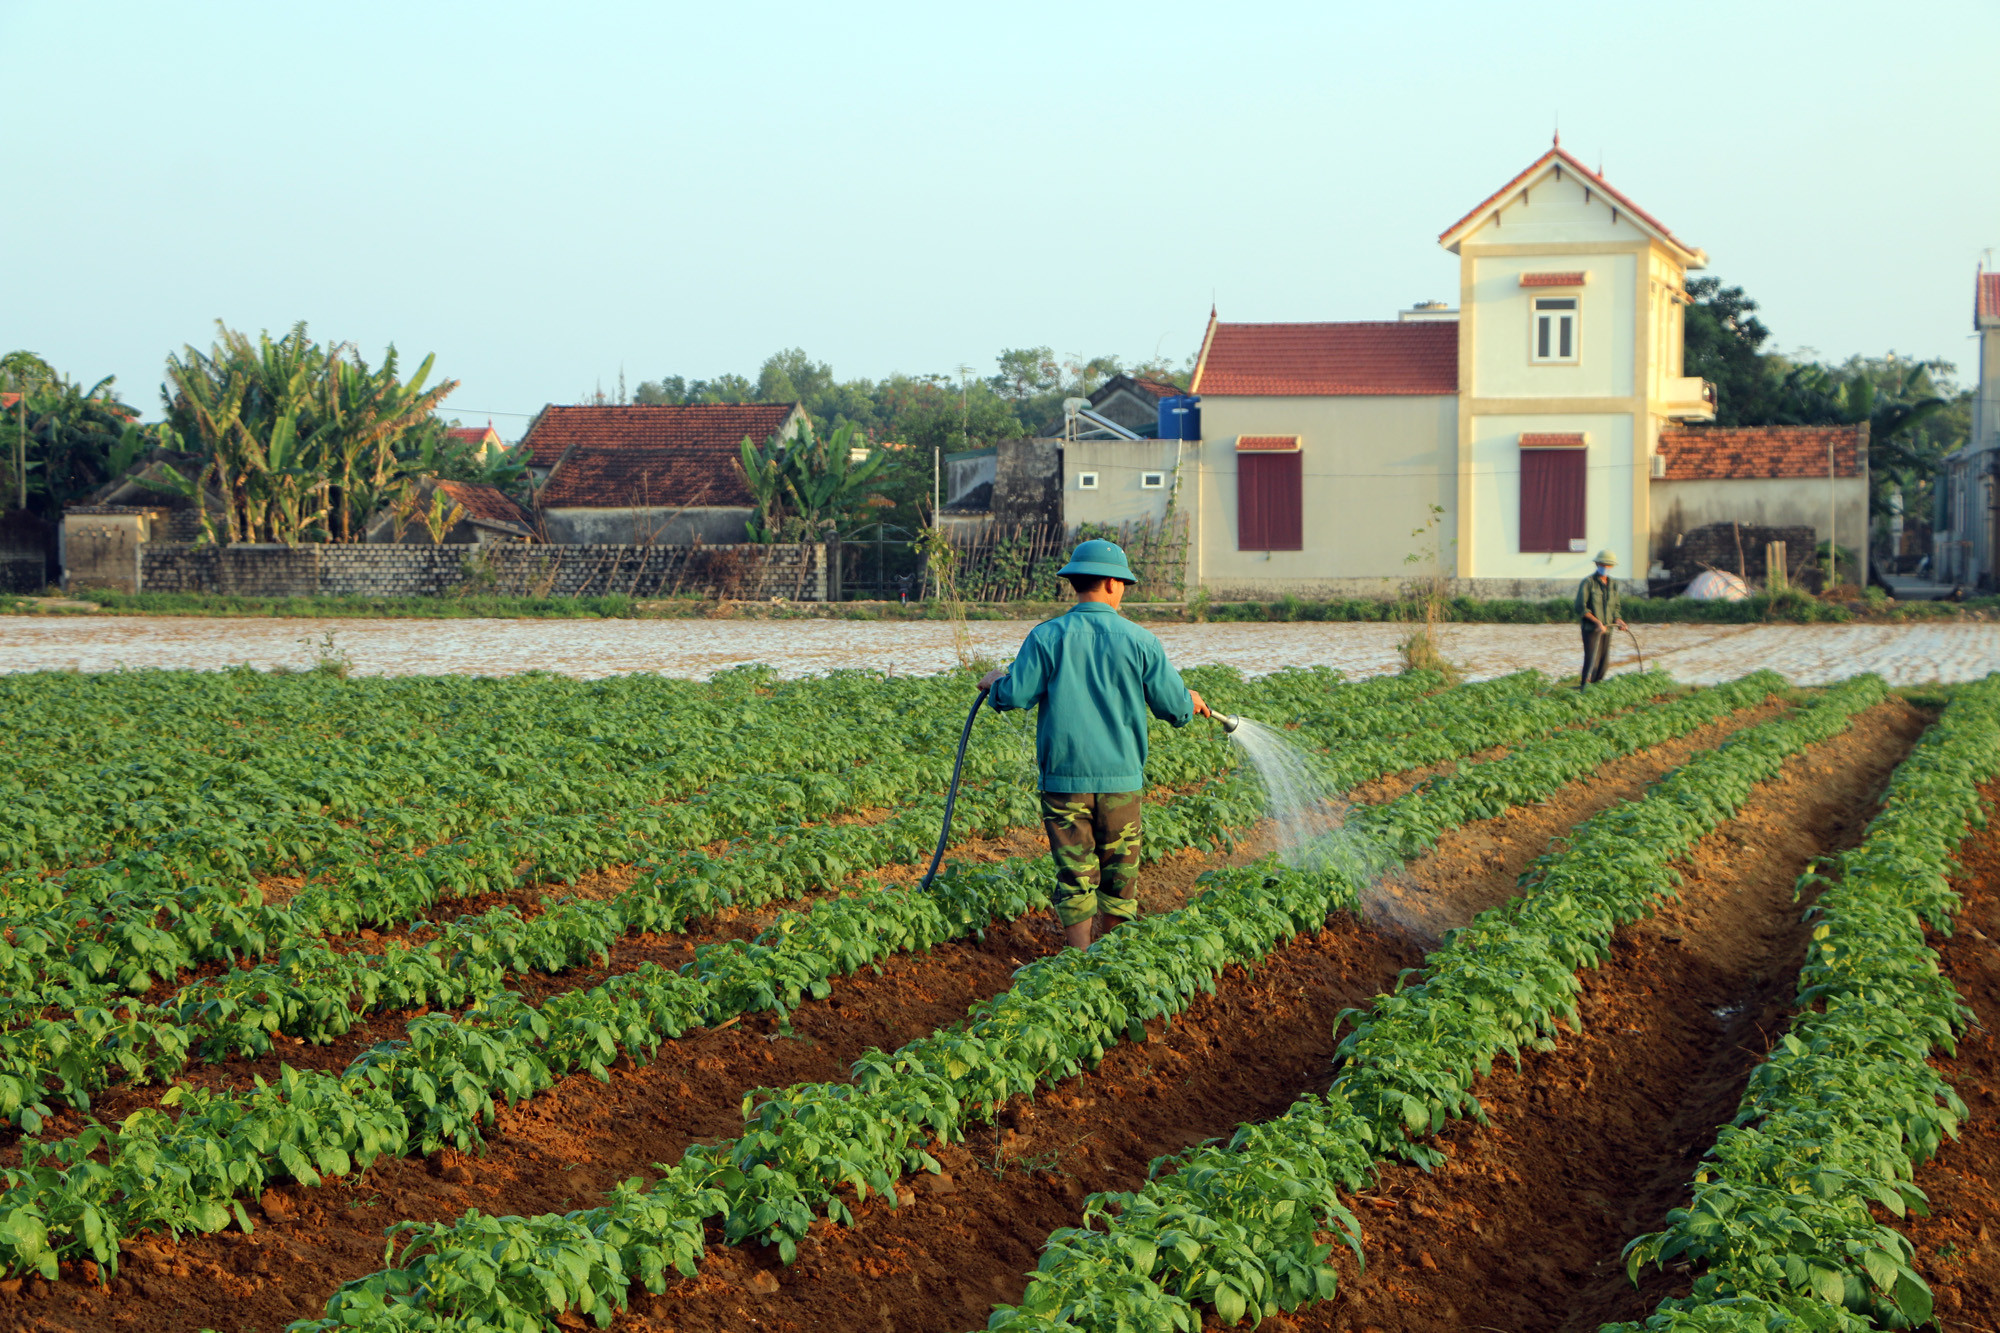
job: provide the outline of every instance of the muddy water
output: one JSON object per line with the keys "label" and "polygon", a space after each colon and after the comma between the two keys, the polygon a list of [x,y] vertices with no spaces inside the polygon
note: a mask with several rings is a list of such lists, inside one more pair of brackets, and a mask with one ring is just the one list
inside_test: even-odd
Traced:
{"label": "muddy water", "polygon": [[[789,677],[863,665],[904,675],[935,672],[957,663],[949,625],[941,622],[632,620],[582,621],[117,617],[13,618],[0,618],[0,670],[162,668],[310,666],[326,633],[359,674],[506,674],[539,669],[585,678],[640,671],[699,678],[733,665],[765,662]],[[1638,629],[1646,658],[1690,682],[1712,682],[1767,666],[1810,685],[1873,669],[1898,685],[1971,679],[2000,667],[2000,624],[1945,625],[1757,626],[1659,625]],[[1408,627],[1390,624],[1154,624],[1177,663],[1224,663],[1255,674],[1295,665],[1328,665],[1360,677],[1398,669],[1397,643]],[[1468,625],[1445,627],[1443,651],[1477,680],[1532,666],[1558,675],[1574,670],[1580,651],[1575,629],[1567,626]],[[1032,626],[1029,622],[995,621],[969,625],[972,652],[1006,661]],[[1632,641],[1622,639],[1614,652],[1613,669],[1628,669],[1634,662]]]}

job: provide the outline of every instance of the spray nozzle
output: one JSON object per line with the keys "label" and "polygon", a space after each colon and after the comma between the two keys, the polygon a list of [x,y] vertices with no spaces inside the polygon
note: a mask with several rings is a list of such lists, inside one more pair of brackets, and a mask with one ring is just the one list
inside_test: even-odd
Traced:
{"label": "spray nozzle", "polygon": [[1234,733],[1241,725],[1244,720],[1241,716],[1212,713],[1213,718],[1221,727],[1225,734]]}

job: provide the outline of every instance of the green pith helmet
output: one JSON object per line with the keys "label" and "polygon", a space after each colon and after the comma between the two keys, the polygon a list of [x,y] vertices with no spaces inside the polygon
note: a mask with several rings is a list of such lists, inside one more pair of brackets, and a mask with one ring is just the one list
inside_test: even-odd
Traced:
{"label": "green pith helmet", "polygon": [[1615,567],[1617,563],[1616,554],[1607,547],[1596,554],[1594,558],[1596,565],[1608,567]]}
{"label": "green pith helmet", "polygon": [[1138,582],[1121,547],[1109,540],[1093,539],[1080,543],[1074,550],[1068,563],[1058,572],[1058,576],[1087,575],[1115,578],[1134,585]]}

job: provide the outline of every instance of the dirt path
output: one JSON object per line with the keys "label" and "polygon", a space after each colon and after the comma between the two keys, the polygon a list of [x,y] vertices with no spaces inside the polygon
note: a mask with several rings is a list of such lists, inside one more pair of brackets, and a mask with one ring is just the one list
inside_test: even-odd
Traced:
{"label": "dirt path", "polygon": [[1667,1210],[1683,1202],[1694,1166],[1736,1109],[1748,1073],[1784,1028],[1804,947],[1792,886],[1814,856],[1856,843],[1887,779],[1930,719],[1898,699],[1861,714],[1848,732],[1789,761],[1779,779],[1759,788],[1741,813],[1697,845],[1681,900],[1616,935],[1611,962],[1584,975],[1583,1032],[1565,1033],[1556,1052],[1530,1055],[1520,1072],[1504,1065],[1475,1088],[1493,1123],[1487,1129],[1463,1121],[1441,1136],[1450,1160],[1432,1176],[1410,1167],[1386,1167],[1378,1189],[1360,1202],[1369,1265],[1364,1275],[1343,1261],[1341,1292],[1334,1301],[1298,1312],[1282,1328],[1348,1333],[1455,1333],[1481,1327],[1516,1333],[1593,1333],[1603,1321],[1644,1317],[1663,1296],[1685,1292],[1686,1276],[1651,1274],[1637,1291],[1626,1281],[1619,1254],[1628,1239],[1660,1225]]}
{"label": "dirt path", "polygon": [[[1255,976],[1234,972],[1169,1030],[1115,1052],[1097,1072],[1016,1108],[1003,1123],[946,1152],[950,1182],[922,1182],[913,1209],[866,1205],[853,1231],[820,1225],[790,1270],[760,1247],[713,1249],[701,1276],[634,1310],[635,1328],[658,1311],[674,1329],[747,1328],[736,1307],[754,1297],[764,1327],[851,1327],[854,1310],[888,1307],[894,1328],[952,1333],[983,1324],[991,1302],[1017,1298],[1047,1232],[1072,1223],[1085,1192],[1138,1185],[1152,1159],[1281,1110],[1299,1095],[1326,1085],[1334,1012],[1379,993],[1426,948],[1423,937],[1386,932],[1346,918],[1277,952]],[[69,1282],[0,1302],[0,1318],[17,1313],[48,1328],[94,1330],[129,1323],[133,1295],[146,1297],[146,1329],[270,1329],[319,1311],[335,1285],[380,1267],[382,1229],[396,1220],[453,1218],[469,1208],[523,1215],[590,1207],[615,1182],[677,1157],[691,1142],[735,1134],[746,1088],[845,1077],[848,1064],[870,1046],[889,1047],[960,1019],[973,1000],[1002,991],[1013,968],[1057,944],[1052,923],[1032,919],[990,932],[983,943],[944,946],[838,982],[831,1000],[800,1007],[787,1030],[766,1014],[664,1047],[658,1063],[614,1073],[608,1087],[581,1075],[502,1115],[485,1156],[383,1161],[355,1180],[267,1192],[257,1233],[190,1237],[180,1246],[141,1241],[111,1298]],[[1438,919],[1466,916],[1501,892],[1551,840],[1590,814],[1633,795],[1689,754],[1774,711],[1768,704],[1659,749],[1617,763],[1541,804],[1453,834],[1413,869],[1407,891],[1463,905]],[[1148,869],[1141,883],[1148,906],[1157,911],[1183,901],[1197,874],[1224,859],[1183,854]],[[1262,850],[1253,842],[1228,859],[1240,861]]]}
{"label": "dirt path", "polygon": [[[1951,938],[1932,935],[1930,942],[1979,1024],[1961,1039],[1955,1056],[1934,1061],[1968,1106],[1969,1118],[1957,1143],[1947,1143],[1936,1158],[1918,1169],[1914,1181],[1929,1196],[1930,1218],[1886,1219],[1914,1243],[1917,1267],[1933,1288],[1939,1328],[1990,1333],[2000,1328],[2000,943],[2000,827],[1991,822],[1968,839],[1959,856],[1965,873],[1953,882],[1965,901]],[[1989,821],[2000,816],[2000,782],[1982,791]]]}

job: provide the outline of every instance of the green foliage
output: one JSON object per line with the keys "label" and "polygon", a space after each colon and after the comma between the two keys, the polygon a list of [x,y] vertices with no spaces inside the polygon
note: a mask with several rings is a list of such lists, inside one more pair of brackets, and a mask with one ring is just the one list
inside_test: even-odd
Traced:
{"label": "green foliage", "polygon": [[[1706,1268],[1695,1284],[1695,1301],[1734,1300],[1793,1310],[1831,1307],[1852,1323],[1813,1323],[1800,1327],[1913,1328],[1929,1322],[1933,1305],[1905,1237],[1875,1219],[1877,1206],[1896,1216],[1925,1209],[1911,1172],[1956,1134],[1967,1108],[1927,1061],[1933,1050],[1953,1051],[1956,1035],[1973,1020],[1926,942],[1925,928],[1947,932],[1960,902],[1947,881],[1959,842],[1982,817],[1979,787],[2000,771],[2000,676],[1963,689],[1891,778],[1882,808],[1859,846],[1837,857],[1833,873],[1805,875],[1799,889],[1826,886],[1808,913],[1815,926],[1800,977],[1795,1024],[1752,1075],[1733,1124],[1724,1128],[1696,1174],[1691,1203],[1668,1214],[1668,1226],[1627,1246],[1627,1268],[1689,1260]],[[1644,1328],[1699,1328],[1672,1304]]]}
{"label": "green foliage", "polygon": [[247,541],[357,540],[366,517],[414,472],[398,449],[415,430],[432,429],[433,410],[458,384],[450,379],[425,390],[434,359],[427,356],[407,383],[401,377],[393,344],[374,370],[345,343],[326,347],[311,340],[302,321],[276,340],[264,332],[255,341],[218,323],[218,340],[207,353],[189,346],[168,358],[166,402],[170,442],[198,456],[193,477],[169,466],[166,478],[177,491],[201,506],[207,539],[220,544]]}
{"label": "green foliage", "polygon": [[114,377],[106,377],[87,388],[54,371],[31,353],[17,352],[0,359],[0,386],[17,386],[23,400],[0,414],[0,495],[9,509],[17,504],[24,460],[28,509],[51,522],[58,521],[65,505],[81,500],[120,475],[153,448],[157,431],[137,424],[137,411],[116,397]]}
{"label": "green foliage", "polygon": [[874,480],[889,459],[885,451],[869,449],[860,431],[850,423],[838,426],[827,439],[818,437],[805,422],[798,423],[790,439],[773,438],[760,444],[746,438],[740,444],[739,469],[755,500],[756,518],[748,524],[752,541],[825,541],[853,531],[870,496]]}

